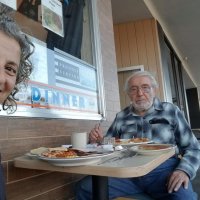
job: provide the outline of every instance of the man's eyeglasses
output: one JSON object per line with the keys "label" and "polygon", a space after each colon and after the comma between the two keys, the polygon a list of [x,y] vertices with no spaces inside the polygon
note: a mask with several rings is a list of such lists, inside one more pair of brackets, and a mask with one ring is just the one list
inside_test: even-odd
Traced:
{"label": "man's eyeglasses", "polygon": [[129,94],[133,94],[133,95],[137,94],[140,89],[143,93],[150,93],[150,92],[152,88],[151,86],[147,85],[143,85],[141,86],[136,86],[129,88]]}

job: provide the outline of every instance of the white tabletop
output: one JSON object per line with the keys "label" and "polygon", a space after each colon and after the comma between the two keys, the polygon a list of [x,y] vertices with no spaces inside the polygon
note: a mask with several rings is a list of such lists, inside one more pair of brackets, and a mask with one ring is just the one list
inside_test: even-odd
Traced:
{"label": "white tabletop", "polygon": [[173,148],[167,152],[162,153],[153,155],[125,155],[120,152],[115,152],[111,155],[107,157],[102,158],[101,160],[96,163],[82,166],[69,166],[63,167],[59,166],[55,166],[45,161],[35,158],[30,157],[25,155],[14,159],[14,166],[22,168],[33,169],[53,171],[57,171],[61,172],[81,174],[94,175],[102,176],[119,177],[123,178],[132,177],[137,177],[142,176],[148,173],[158,166],[171,157],[175,154],[175,150]]}

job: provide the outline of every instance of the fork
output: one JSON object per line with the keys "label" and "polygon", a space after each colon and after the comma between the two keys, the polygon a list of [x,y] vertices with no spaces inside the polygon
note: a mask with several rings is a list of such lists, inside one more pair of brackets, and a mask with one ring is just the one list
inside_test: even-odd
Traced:
{"label": "fork", "polygon": [[103,121],[104,121],[104,117],[102,117],[98,124],[98,129],[99,129]]}
{"label": "fork", "polygon": [[[98,130],[99,129],[101,125],[105,118],[103,116],[97,125]],[[100,138],[99,137],[97,142],[98,144],[102,144],[102,142]]]}
{"label": "fork", "polygon": [[112,162],[120,160],[127,158],[131,158],[132,157],[137,156],[137,153],[132,151],[128,149],[125,149],[121,151],[120,154],[118,154],[115,156],[102,161],[103,162],[98,163],[98,165],[100,165],[106,163]]}

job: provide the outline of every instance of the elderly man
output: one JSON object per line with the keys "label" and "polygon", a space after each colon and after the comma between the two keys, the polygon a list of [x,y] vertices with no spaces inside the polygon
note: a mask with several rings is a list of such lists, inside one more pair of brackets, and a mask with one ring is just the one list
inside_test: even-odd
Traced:
{"label": "elderly man", "polygon": [[[0,3],[0,104],[2,105],[2,109],[13,113],[16,109],[16,104],[14,95],[18,92],[18,84],[24,82],[28,79],[30,74],[32,70],[32,65],[29,59],[32,52],[33,48],[31,48],[32,44],[28,39],[21,31],[18,25],[17,26],[13,19],[9,14],[9,9]],[[1,159],[0,162],[0,200],[5,200],[5,190],[3,174],[3,170],[1,164]]]}
{"label": "elderly man", "polygon": [[[193,200],[197,199],[196,193],[193,192],[192,186],[190,180],[194,178],[199,167],[200,163],[200,147],[199,143],[193,134],[187,122],[178,107],[170,103],[160,101],[156,96],[156,90],[158,85],[155,79],[151,73],[146,71],[141,71],[133,74],[128,78],[125,85],[125,89],[131,101],[131,105],[127,107],[117,114],[114,121],[108,130],[106,136],[120,138],[146,137],[152,140],[156,143],[164,143],[177,145],[177,155],[172,157],[148,174],[142,177],[125,179],[119,178],[109,178],[109,197],[110,199],[122,196],[128,196],[142,192],[147,194],[154,199],[171,200]],[[77,184],[76,191],[77,200],[91,199],[91,176],[86,177]],[[102,131],[96,127],[90,132],[89,137],[91,144],[103,139]],[[181,154],[181,159],[177,156]]]}

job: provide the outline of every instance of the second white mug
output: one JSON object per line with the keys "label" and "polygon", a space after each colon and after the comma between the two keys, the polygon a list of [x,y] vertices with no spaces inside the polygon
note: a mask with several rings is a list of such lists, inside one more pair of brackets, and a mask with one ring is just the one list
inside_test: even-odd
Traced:
{"label": "second white mug", "polygon": [[78,148],[78,149],[82,148],[86,148],[86,147],[88,140],[88,136],[87,132],[80,132],[78,133],[72,133],[71,136],[71,140],[72,148]]}

